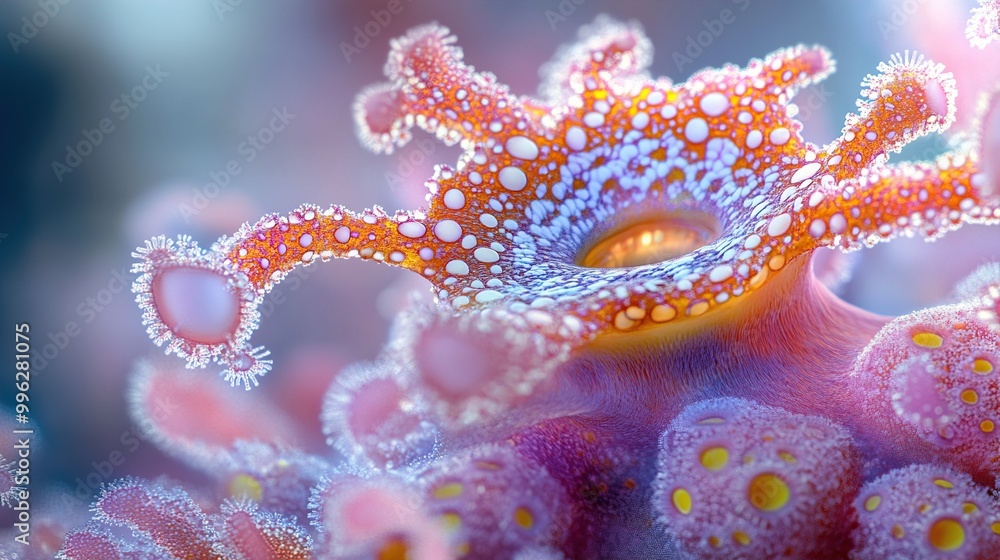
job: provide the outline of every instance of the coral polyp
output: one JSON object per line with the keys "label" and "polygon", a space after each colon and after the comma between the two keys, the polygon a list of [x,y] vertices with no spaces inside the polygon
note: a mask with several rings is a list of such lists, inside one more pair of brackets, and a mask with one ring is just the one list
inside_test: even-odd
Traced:
{"label": "coral polyp", "polygon": [[[197,401],[182,404],[183,417],[207,418],[223,409],[236,420],[208,422],[201,442],[192,426],[172,418],[144,423],[164,449],[213,477],[224,505],[207,512],[177,488],[132,480],[107,487],[97,504],[98,521],[132,528],[137,537],[117,550],[158,547],[174,554],[187,541],[204,558],[267,545],[276,557],[357,558],[834,558],[931,557],[948,551],[973,559],[1000,548],[999,504],[986,490],[1000,475],[1000,325],[1000,269],[986,266],[957,290],[957,301],[890,321],[838,300],[812,273],[812,256],[821,247],[851,251],[905,235],[934,239],[965,224],[1000,224],[997,95],[985,101],[975,129],[931,162],[889,162],[891,155],[922,135],[945,132],[955,120],[956,82],[943,66],[911,52],[895,55],[863,80],[857,114],[847,114],[841,134],[822,147],[803,140],[793,97],[835,70],[831,55],[819,45],[788,47],[740,66],[701,70],[679,85],[647,74],[653,47],[638,26],[600,17],[551,63],[539,97],[515,96],[491,74],[471,68],[447,28],[431,23],[393,41],[385,71],[388,81],[361,92],[354,107],[359,135],[371,150],[388,154],[421,131],[464,150],[455,166],[436,166],[424,209],[394,212],[305,204],[286,214],[269,214],[202,250],[190,238],[155,238],[137,250],[135,293],[152,340],[194,367],[219,362],[228,381],[251,389],[272,365],[266,350],[250,344],[264,296],[296,267],[342,258],[370,259],[417,273],[431,284],[433,298],[414,298],[379,358],[341,372],[326,395],[321,427],[335,453],[321,459],[299,450],[280,413],[260,427],[268,403],[207,390]],[[191,394],[198,375],[149,362],[140,367],[132,397],[134,414],[147,419],[158,394]],[[61,557],[79,558],[111,536],[96,524],[72,534]],[[917,501],[942,511],[913,513]],[[868,515],[881,503],[887,518]]]}

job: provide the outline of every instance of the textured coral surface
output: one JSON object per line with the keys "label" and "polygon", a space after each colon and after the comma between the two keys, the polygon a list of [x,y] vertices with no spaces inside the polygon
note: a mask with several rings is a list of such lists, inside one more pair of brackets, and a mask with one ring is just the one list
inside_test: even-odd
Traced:
{"label": "textured coral surface", "polygon": [[[307,204],[248,223],[206,248],[187,236],[156,236],[134,251],[133,288],[149,336],[170,355],[137,362],[126,395],[141,436],[200,474],[194,482],[126,477],[103,486],[87,520],[66,533],[58,558],[362,558],[434,560],[450,558],[995,558],[1000,541],[1000,264],[983,264],[940,305],[891,319],[852,306],[830,291],[846,261],[820,261],[820,248],[849,252],[904,236],[933,240],[966,224],[1000,224],[999,97],[986,92],[974,118],[932,161],[895,161],[893,155],[926,134],[949,134],[956,119],[957,80],[944,65],[909,51],[891,57],[863,78],[856,112],[846,115],[840,134],[820,145],[804,140],[795,96],[834,72],[833,55],[821,46],[799,44],[732,65],[698,71],[681,84],[649,75],[653,47],[640,25],[600,16],[546,66],[538,96],[522,96],[466,62],[458,39],[439,23],[420,26],[391,41],[383,82],[359,92],[354,108],[358,138],[375,153],[394,153],[425,132],[462,151],[457,161],[435,166],[422,208],[392,213]],[[267,295],[308,267],[341,259],[365,259],[411,271],[432,287],[408,299],[377,358],[343,368],[323,394],[319,410],[279,407],[264,395],[279,360],[263,347]],[[988,49],[990,5],[985,1],[969,22],[971,44]],[[327,447],[318,452],[301,418],[309,412]],[[232,387],[204,382],[215,368]]]}

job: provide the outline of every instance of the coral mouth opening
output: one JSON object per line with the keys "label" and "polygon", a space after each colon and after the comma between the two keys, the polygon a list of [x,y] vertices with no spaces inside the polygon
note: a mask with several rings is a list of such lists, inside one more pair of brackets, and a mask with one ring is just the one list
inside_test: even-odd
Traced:
{"label": "coral mouth opening", "polygon": [[640,266],[666,261],[685,255],[718,239],[721,234],[721,226],[715,217],[708,213],[687,210],[663,214],[649,215],[612,230],[582,249],[575,260],[577,265],[589,268],[620,268]]}

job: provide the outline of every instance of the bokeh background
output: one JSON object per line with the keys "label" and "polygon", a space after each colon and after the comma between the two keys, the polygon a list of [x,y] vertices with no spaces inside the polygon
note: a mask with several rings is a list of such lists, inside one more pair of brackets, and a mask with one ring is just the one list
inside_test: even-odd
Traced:
{"label": "bokeh background", "polygon": [[[418,207],[423,201],[423,183],[436,163],[454,164],[458,150],[438,144],[410,145],[388,156],[369,153],[356,139],[352,114],[353,97],[366,85],[380,81],[390,40],[415,25],[437,20],[455,32],[469,64],[493,72],[517,94],[533,94],[539,82],[539,67],[599,13],[641,22],[656,48],[651,72],[680,82],[700,67],[739,64],[793,43],[825,44],[837,59],[837,73],[798,96],[806,139],[822,144],[838,135],[845,113],[854,110],[862,78],[895,52],[915,49],[945,63],[960,80],[960,128],[967,125],[978,90],[1000,77],[1000,47],[974,52],[961,34],[972,0],[754,0],[652,1],[545,0],[512,2],[409,0],[267,2],[248,0],[25,0],[0,3],[0,186],[0,322],[3,364],[12,364],[14,323],[30,322],[36,356],[31,381],[31,416],[40,434],[32,461],[32,489],[60,488],[71,493],[115,450],[129,451],[108,477],[168,474],[199,478],[145,442],[132,451],[122,440],[135,427],[125,405],[128,379],[136,359],[160,353],[147,338],[130,290],[131,251],[151,236],[189,234],[204,246],[267,212],[287,212],[302,203],[340,203],[357,210],[377,204],[389,210]],[[324,387],[345,363],[373,358],[384,343],[389,323],[410,290],[422,284],[404,272],[369,263],[339,262],[304,269],[299,282],[282,284],[264,303],[264,322],[253,340],[270,348],[276,366],[258,388],[299,416],[320,434],[316,414]],[[1000,258],[1000,228],[966,227],[933,244],[903,238],[850,258],[856,273],[838,289],[847,300],[877,313],[901,314],[946,300],[953,285],[980,264]],[[932,157],[948,146],[943,137],[920,140],[895,159]],[[9,418],[14,402],[12,373],[0,385],[0,413]],[[287,114],[281,130],[266,132],[276,112]],[[239,175],[223,173],[231,160],[239,164]],[[210,368],[205,383],[222,383]]]}

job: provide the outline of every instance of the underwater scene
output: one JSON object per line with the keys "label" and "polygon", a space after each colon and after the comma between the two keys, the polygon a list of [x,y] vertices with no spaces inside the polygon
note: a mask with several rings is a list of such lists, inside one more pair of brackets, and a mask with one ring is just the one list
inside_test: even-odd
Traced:
{"label": "underwater scene", "polygon": [[6,180],[0,212],[0,296],[8,377],[0,390],[0,559],[182,559],[562,560],[583,559],[1000,559],[1000,2],[993,0],[470,1],[410,0],[256,3],[239,0],[26,0],[0,5],[3,120],[0,149]]}

